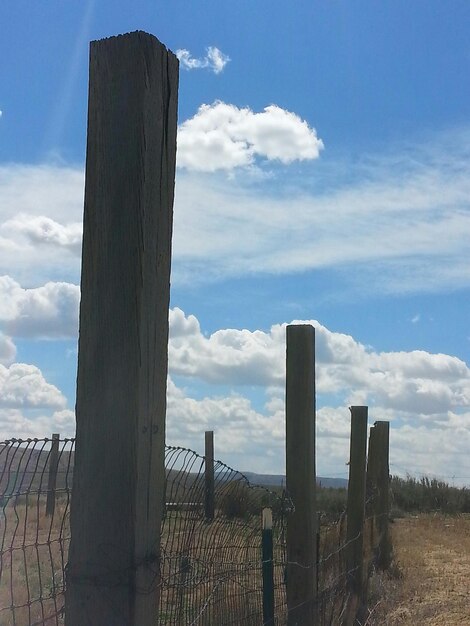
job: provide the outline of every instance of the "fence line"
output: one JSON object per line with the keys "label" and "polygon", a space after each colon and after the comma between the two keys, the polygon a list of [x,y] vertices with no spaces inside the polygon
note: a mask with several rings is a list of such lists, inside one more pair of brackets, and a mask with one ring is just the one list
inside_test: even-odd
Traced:
{"label": "fence line", "polygon": [[[161,560],[157,583],[161,586],[159,620],[161,626],[260,625],[263,618],[263,564],[261,548],[262,526],[261,510],[270,507],[273,515],[273,537],[274,625],[285,625],[287,618],[285,579],[288,562],[286,552],[286,521],[294,506],[283,490],[279,492],[251,484],[245,476],[219,461],[214,461],[214,518],[208,521],[205,514],[205,458],[186,448],[166,446],[166,504],[162,523]],[[22,440],[13,439],[0,443],[0,622],[3,626],[45,625],[50,626],[64,624],[65,574],[70,536],[69,520],[73,467],[74,439],[60,439],[57,460],[52,463],[57,469],[53,512],[46,517],[47,502],[51,497],[48,487],[51,450],[51,438]],[[320,624],[341,623],[349,595],[348,582],[355,569],[347,570],[347,551],[359,536],[346,540],[345,513],[334,523],[320,526],[316,567],[318,572],[318,591],[314,606]],[[365,571],[369,570],[374,558],[373,550],[369,549]],[[363,534],[368,537],[366,526],[374,521],[372,516],[367,518]]]}

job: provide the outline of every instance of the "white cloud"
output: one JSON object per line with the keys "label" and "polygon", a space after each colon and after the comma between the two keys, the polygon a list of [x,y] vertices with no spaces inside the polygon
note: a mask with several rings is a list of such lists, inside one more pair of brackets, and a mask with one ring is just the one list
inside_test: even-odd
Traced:
{"label": "white cloud", "polygon": [[272,335],[259,331],[251,332],[247,330],[226,329],[217,331],[207,339],[201,332],[198,320],[193,316],[186,317],[181,309],[175,308],[170,311],[170,338],[169,351],[170,367],[173,374],[198,377],[210,383],[253,385],[268,385],[282,380],[283,372],[282,358],[284,327],[273,327]]}
{"label": "white cloud", "polygon": [[177,158],[179,167],[202,172],[214,172],[218,170],[231,170],[237,167],[245,167],[253,165],[257,156],[269,160],[276,160],[286,165],[294,161],[317,159],[324,143],[316,136],[316,131],[298,116],[275,105],[267,106],[261,113],[255,113],[249,108],[239,108],[234,105],[217,101],[210,105],[202,105],[194,117],[182,123],[178,130],[178,149]]}
{"label": "white cloud", "polygon": [[33,365],[22,363],[15,363],[7,367],[0,365],[0,408],[49,408],[64,409],[66,404],[66,399],[57,387],[47,382],[39,369]]}
{"label": "white cloud", "polygon": [[206,50],[206,56],[202,58],[194,58],[187,49],[178,49],[175,53],[180,62],[180,67],[186,70],[202,69],[205,68],[210,70],[217,74],[221,73],[227,64],[231,60],[230,57],[214,46],[209,46]]}
{"label": "white cloud", "polygon": [[420,314],[416,314],[411,320],[412,323],[415,324],[419,322],[421,318]]}
{"label": "white cloud", "polygon": [[13,235],[17,234],[22,235],[33,244],[38,244],[58,246],[64,249],[68,249],[75,254],[80,254],[81,250],[82,234],[82,223],[80,222],[64,225],[57,222],[50,218],[43,216],[39,216],[21,214],[5,222],[2,226],[2,231],[8,234]]}
{"label": "white cloud", "polygon": [[12,363],[16,356],[16,347],[11,337],[7,336],[0,331],[0,364],[7,365]]}
{"label": "white cloud", "polygon": [[[366,347],[349,335],[331,331],[315,320],[294,320],[294,323],[309,323],[315,327],[317,373],[316,377],[317,393],[322,394],[340,394],[346,404],[368,404],[396,410],[419,420],[433,419],[444,412],[470,406],[470,370],[466,363],[456,357],[443,354],[433,354],[423,351],[377,353]],[[179,308],[170,310],[170,334],[169,355],[170,373],[197,379],[212,384],[278,387],[284,386],[285,366],[285,324],[274,324],[268,332],[231,329],[221,329],[206,337],[202,333],[197,319],[193,316],[186,316]]]}
{"label": "white cloud", "polygon": [[329,268],[339,273],[350,292],[378,291],[383,294],[449,290],[470,286],[470,161],[460,140],[454,138],[455,163],[449,156],[436,163],[434,155],[437,146],[422,147],[419,165],[405,155],[397,155],[395,168],[385,159],[372,160],[365,171],[351,164],[348,175],[338,165],[338,177],[347,179],[318,191],[308,188],[304,181],[291,179],[289,185],[271,181],[255,185],[239,177],[234,180],[216,180],[211,183],[201,176],[180,174],[176,190],[173,276],[175,280],[194,282],[257,273],[286,274]]}
{"label": "white cloud", "polygon": [[24,409],[10,408],[0,408],[0,441],[16,438],[24,439],[37,437],[38,438],[50,437],[52,433],[58,433],[63,437],[71,437],[75,435],[75,415],[73,411],[65,409],[48,413],[41,411],[37,414],[32,415],[28,415]]}
{"label": "white cloud", "polygon": [[[376,156],[358,163],[332,163],[310,178],[315,184],[326,178],[325,186],[319,189],[305,184],[305,179],[254,181],[244,173],[230,180],[180,170],[177,175],[172,273],[173,284],[257,274],[286,274],[328,268],[340,274],[348,295],[362,291],[389,293],[439,292],[470,286],[470,160],[467,149],[469,133],[464,131],[450,139],[440,136],[433,143],[423,144],[410,155],[405,149],[387,158]],[[50,165],[36,166],[0,166],[0,274],[8,274],[24,285],[38,285],[52,280],[78,283],[80,263],[79,232],[83,209],[83,173],[81,169]],[[214,160],[196,157],[198,147],[187,144],[181,158],[200,162],[204,168],[248,163],[251,157],[244,141],[239,148],[231,139],[220,138],[219,130],[213,131],[228,152]]]}
{"label": "white cloud", "polygon": [[[369,420],[386,419],[391,421],[391,451],[392,471],[444,475],[469,476],[467,455],[470,433],[470,370],[463,361],[450,355],[421,352],[377,352],[344,333],[333,332],[314,320],[297,320],[313,324],[316,329],[317,379],[318,408],[317,413],[317,473],[347,475],[350,426],[348,404],[369,404]],[[285,324],[273,325],[269,330],[221,329],[205,337],[196,317],[175,308],[170,311],[170,372],[180,385],[186,383],[197,395],[169,379],[168,392],[167,442],[171,444],[184,445],[202,451],[204,430],[216,430],[216,456],[238,469],[280,473],[284,471],[284,400]],[[38,367],[15,362],[11,367],[0,366],[0,438],[43,436],[55,431],[71,436],[74,426],[73,412],[65,408],[65,398],[55,386],[47,382]],[[218,385],[206,388],[203,384]]]}
{"label": "white cloud", "polygon": [[[204,397],[200,399],[191,398],[170,380],[168,394],[167,441],[172,445],[184,445],[202,453],[204,444],[203,435],[205,430],[215,430],[215,457],[240,470],[274,473],[285,473],[285,430],[284,403],[280,398],[268,401],[265,414],[256,411],[249,400],[237,394],[226,397]],[[391,421],[390,445],[391,472],[395,474],[434,475],[453,479],[458,484],[467,484],[470,480],[470,467],[467,454],[470,443],[470,413],[458,414],[451,412],[440,415],[441,419],[431,424],[424,422],[398,423],[396,411],[379,406],[369,408],[369,423],[384,419]],[[349,408],[345,405],[320,407],[317,411],[316,430],[316,459],[318,475],[348,477],[350,422]]]}
{"label": "white cloud", "polygon": [[36,283],[49,281],[54,279],[65,280],[78,280],[80,265],[80,235],[83,207],[84,172],[82,168],[49,164],[36,165],[0,164],[0,274],[10,274],[23,283]]}
{"label": "white cloud", "polygon": [[0,322],[8,334],[17,337],[55,338],[76,337],[78,330],[78,313],[80,294],[79,286],[68,283],[61,283],[49,282],[40,287],[28,289],[23,288],[9,276],[0,276]]}

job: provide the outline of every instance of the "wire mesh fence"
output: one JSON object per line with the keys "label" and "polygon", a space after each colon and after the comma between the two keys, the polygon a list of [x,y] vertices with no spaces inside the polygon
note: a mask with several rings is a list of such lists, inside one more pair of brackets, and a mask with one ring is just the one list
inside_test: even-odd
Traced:
{"label": "wire mesh fence", "polygon": [[[161,579],[159,623],[163,626],[226,624],[242,624],[247,626],[262,623],[261,511],[266,506],[274,510],[274,562],[275,596],[278,618],[282,624],[285,607],[284,566],[285,562],[285,517],[288,506],[286,496],[252,484],[240,473],[217,461],[214,465],[214,516],[209,520],[205,514],[205,490],[204,457],[188,449],[166,446],[166,504],[162,527],[161,552]],[[65,569],[70,538],[69,516],[72,487],[74,439],[60,439],[56,458],[52,450],[52,439],[11,439],[0,444],[0,622],[3,626],[50,625],[63,623],[65,595]],[[56,472],[55,486],[51,493],[49,476],[53,464]],[[52,494],[54,504],[52,514],[46,510]]]}
{"label": "wire mesh fence", "polygon": [[263,507],[271,507],[274,512],[274,559],[275,600],[278,607],[277,615],[281,625],[285,604],[284,570],[285,558],[285,520],[289,504],[282,494],[252,484],[240,473],[216,460],[214,467],[214,515],[207,517],[205,509],[206,488],[205,481],[205,459],[192,451],[180,448],[167,448],[166,455],[167,480],[166,493],[166,509],[162,529],[162,580],[160,622],[161,626],[196,624],[201,626],[239,624],[249,626],[262,624],[262,603],[261,516]]}
{"label": "wire mesh fence", "polygon": [[[51,439],[10,440],[0,444],[0,624],[7,626],[14,625],[57,624],[64,606],[64,575],[70,537],[69,520],[70,498],[72,481],[71,467],[73,440],[65,439],[59,442],[55,488],[52,494],[49,488],[49,471],[52,455]],[[48,495],[54,498],[54,510],[46,514]]]}
{"label": "wire mesh fence", "polygon": [[[263,623],[262,509],[269,506],[273,513],[273,555],[275,626],[287,623],[286,577],[286,523],[293,506],[284,490],[253,485],[244,475],[216,460],[213,467],[213,511],[208,513],[205,458],[188,449],[166,446],[166,473],[165,508],[162,523],[160,573],[160,608],[157,623],[163,626],[226,626],[230,625],[257,626]],[[64,622],[65,574],[70,536],[69,518],[72,489],[74,439],[61,439],[53,445],[51,438],[22,440],[13,439],[0,443],[0,622],[1,626],[60,625]],[[321,625],[341,623],[348,608],[352,570],[348,568],[348,552],[354,540],[346,541],[346,515],[344,511],[334,523],[326,516],[327,523],[320,524],[317,545],[318,587],[312,598],[317,623]],[[380,538],[371,516],[363,529],[365,576],[370,575]],[[51,472],[56,475],[51,483]]]}

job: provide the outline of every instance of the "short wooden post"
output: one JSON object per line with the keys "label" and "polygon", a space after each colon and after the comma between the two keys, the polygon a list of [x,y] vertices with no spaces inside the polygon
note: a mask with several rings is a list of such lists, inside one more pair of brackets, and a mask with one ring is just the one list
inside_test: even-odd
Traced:
{"label": "short wooden post", "polygon": [[287,519],[287,560],[286,587],[288,614],[288,626],[312,626],[315,620],[316,590],[316,495],[315,472],[315,331],[311,325],[288,325],[286,331],[287,346],[286,357],[286,485],[288,495],[292,501],[294,509]]}
{"label": "short wooden post", "polygon": [[392,554],[391,543],[389,533],[389,516],[390,512],[389,493],[389,427],[390,425],[388,421],[376,421],[375,426],[377,433],[377,494],[376,516],[378,533],[377,566],[379,569],[386,570],[390,566]]}
{"label": "short wooden post", "polygon": [[165,470],[164,461],[170,264],[176,146],[178,59],[154,37],[141,31],[91,43],[84,222],[76,412],[77,428],[71,516],[71,540],[66,577],[66,625],[154,626],[158,621],[160,582],[160,531],[164,499]]}
{"label": "short wooden post", "polygon": [[263,587],[263,626],[274,626],[274,576],[273,551],[272,509],[268,508],[264,508],[262,512],[262,565]]}
{"label": "short wooden post", "polygon": [[49,461],[49,468],[46,507],[46,516],[53,516],[55,509],[55,497],[57,477],[59,453],[59,446],[60,434],[52,434],[52,440]]}
{"label": "short wooden post", "polygon": [[358,607],[363,601],[363,546],[365,507],[367,430],[368,406],[351,406],[351,431],[349,473],[347,508],[347,525],[346,538],[347,544],[346,555],[347,576],[350,588]]}
{"label": "short wooden post", "polygon": [[215,489],[214,466],[214,431],[206,431],[205,434],[205,519],[210,522],[214,519],[215,507]]}

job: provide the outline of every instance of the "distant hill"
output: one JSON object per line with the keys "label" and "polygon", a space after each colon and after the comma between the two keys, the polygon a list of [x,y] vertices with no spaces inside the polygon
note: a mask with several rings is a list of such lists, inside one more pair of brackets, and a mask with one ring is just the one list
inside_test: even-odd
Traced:
{"label": "distant hill", "polygon": [[[286,479],[284,475],[268,474],[259,474],[251,472],[242,472],[251,483],[267,487],[281,486],[286,484]],[[317,477],[317,484],[323,487],[342,488],[347,488],[349,480],[341,478]]]}
{"label": "distant hill", "polygon": [[[0,449],[0,494],[8,495],[14,492],[24,493],[34,491],[46,492],[48,481],[49,450],[45,450],[41,447],[36,448],[14,447],[9,451]],[[191,498],[195,498],[195,492],[203,494],[204,486],[204,472],[196,473],[171,468],[167,468],[167,498],[171,501],[187,500],[191,491]],[[62,449],[62,442],[59,455],[56,489],[61,490],[72,487],[72,481],[74,461],[74,453]],[[278,487],[286,484],[285,475],[259,474],[252,472],[242,472],[252,485],[257,485],[267,487]],[[339,478],[317,477],[317,483],[324,487],[346,488],[348,483],[346,479]],[[216,475],[215,480],[217,486],[218,480],[226,480]],[[233,479],[237,478],[234,473]]]}

